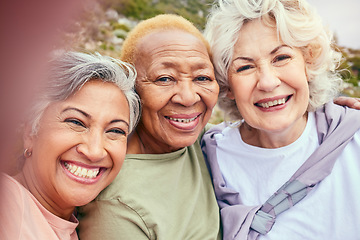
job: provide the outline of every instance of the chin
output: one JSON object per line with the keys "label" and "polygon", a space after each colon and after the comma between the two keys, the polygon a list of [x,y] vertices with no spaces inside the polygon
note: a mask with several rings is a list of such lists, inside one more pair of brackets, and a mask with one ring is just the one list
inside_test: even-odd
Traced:
{"label": "chin", "polygon": [[81,196],[73,202],[75,202],[74,206],[75,205],[76,207],[83,206],[89,203],[96,198],[97,195],[94,195],[96,196],[86,197]]}
{"label": "chin", "polygon": [[198,138],[194,138],[192,139],[191,139],[183,141],[176,143],[173,142],[172,144],[178,148],[178,149],[190,146],[195,143],[195,142],[197,139]]}

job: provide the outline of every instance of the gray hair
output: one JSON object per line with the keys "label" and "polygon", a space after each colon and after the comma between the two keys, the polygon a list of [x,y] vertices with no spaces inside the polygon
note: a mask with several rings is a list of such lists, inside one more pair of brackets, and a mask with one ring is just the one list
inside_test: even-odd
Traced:
{"label": "gray hair", "polygon": [[54,53],[52,58],[49,63],[44,83],[30,113],[28,121],[31,127],[31,132],[34,136],[37,132],[39,127],[39,122],[45,109],[53,102],[61,101],[65,100],[77,92],[83,85],[92,80],[99,80],[105,82],[113,83],[121,89],[125,96],[129,105],[130,112],[129,133],[133,130],[139,120],[140,110],[140,101],[138,96],[135,92],[134,87],[136,76],[136,72],[133,66],[124,62],[107,56],[103,56],[98,53],[94,54],[89,54],[78,52],[70,52],[59,51]]}
{"label": "gray hair", "polygon": [[234,100],[229,99],[226,95],[229,89],[228,72],[233,55],[234,47],[242,27],[247,22],[257,19],[261,19],[266,25],[276,27],[279,36],[285,44],[298,48],[302,51],[306,62],[306,72],[309,83],[309,100],[308,111],[313,111],[338,95],[342,85],[342,79],[336,70],[342,57],[340,53],[334,49],[332,39],[332,34],[325,29],[319,16],[309,4],[303,0],[219,0],[218,5],[214,5],[210,12],[204,34],[209,42],[211,47],[216,77],[220,87],[219,100],[219,106],[231,120],[235,120],[242,119]]}

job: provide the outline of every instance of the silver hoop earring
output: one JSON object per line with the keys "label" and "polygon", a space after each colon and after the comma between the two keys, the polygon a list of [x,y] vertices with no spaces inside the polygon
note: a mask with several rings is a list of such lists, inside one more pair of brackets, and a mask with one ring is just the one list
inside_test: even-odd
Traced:
{"label": "silver hoop earring", "polygon": [[29,158],[32,154],[32,151],[31,151],[27,148],[25,149],[23,154],[25,158]]}

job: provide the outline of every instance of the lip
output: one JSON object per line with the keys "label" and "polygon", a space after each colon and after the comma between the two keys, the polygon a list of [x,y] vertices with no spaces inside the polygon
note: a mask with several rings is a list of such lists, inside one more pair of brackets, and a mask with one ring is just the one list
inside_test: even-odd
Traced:
{"label": "lip", "polygon": [[195,129],[199,123],[201,114],[203,113],[196,112],[198,113],[186,114],[176,114],[165,116],[165,118],[171,125],[180,130],[187,131],[191,131]]}
{"label": "lip", "polygon": [[[288,104],[293,95],[292,94],[290,95],[284,95],[278,96],[271,98],[265,98],[260,100],[253,105],[255,106],[262,111],[268,112],[280,110],[286,107]],[[282,103],[280,104],[276,103],[277,101],[281,101]],[[273,105],[271,105],[275,103],[277,104]]]}
{"label": "lip", "polygon": [[[98,182],[101,177],[107,169],[108,168],[102,167],[98,167],[86,165],[78,162],[68,161],[60,161],[60,163],[66,175],[71,179],[82,184],[93,184]],[[66,168],[65,163],[68,164],[70,164],[79,167],[84,168],[88,170],[99,170],[99,171],[95,178],[90,178],[82,177],[78,176],[71,172]]]}

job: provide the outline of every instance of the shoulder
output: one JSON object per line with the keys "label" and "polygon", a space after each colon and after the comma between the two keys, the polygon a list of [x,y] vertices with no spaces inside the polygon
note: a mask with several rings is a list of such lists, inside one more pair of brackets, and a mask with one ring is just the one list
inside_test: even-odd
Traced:
{"label": "shoulder", "polygon": [[1,191],[7,194],[2,194],[2,198],[1,200],[3,205],[7,204],[12,206],[15,204],[20,204],[25,197],[26,195],[26,189],[18,182],[13,178],[10,176],[6,174],[1,174]]}
{"label": "shoulder", "polygon": [[229,125],[225,122],[222,122],[222,123],[215,125],[209,125],[205,132],[203,137],[206,136],[213,136],[215,134],[220,133]]}
{"label": "shoulder", "polygon": [[359,110],[350,108],[346,106],[341,106],[333,103],[333,102],[329,102],[324,105],[315,111],[315,114],[317,118],[322,118],[320,117],[326,118],[328,122],[331,121],[337,121],[337,122],[349,120],[349,121],[353,120],[354,121],[360,122],[360,121],[356,121],[360,118],[360,112]]}
{"label": "shoulder", "polygon": [[360,128],[354,133],[351,143],[353,145],[357,147],[353,147],[355,148],[353,149],[359,153],[360,153]]}
{"label": "shoulder", "polygon": [[223,122],[219,124],[215,125],[212,125],[204,134],[201,141],[201,145],[207,144],[211,142],[216,142],[216,140],[215,136],[220,137],[218,136],[223,136],[228,138],[231,137],[227,135],[232,135],[234,131],[237,132],[237,130],[241,122],[237,121],[239,122],[230,123],[232,122]]}
{"label": "shoulder", "polygon": [[208,133],[213,132],[215,131],[220,132],[230,124],[226,122],[221,122],[223,123],[215,124],[210,123],[206,124],[206,125],[199,136],[198,140],[201,140],[203,138],[204,134],[210,134]]}
{"label": "shoulder", "polygon": [[[24,216],[25,196],[26,198],[25,190],[15,179],[5,174],[1,174],[1,201],[0,220],[1,224],[0,228],[5,228],[0,231],[0,239],[16,239],[20,238],[23,224]],[[2,234],[6,234],[5,236]]]}

